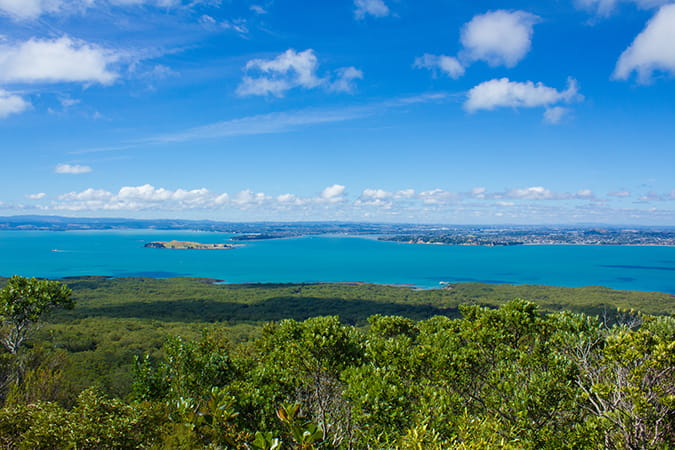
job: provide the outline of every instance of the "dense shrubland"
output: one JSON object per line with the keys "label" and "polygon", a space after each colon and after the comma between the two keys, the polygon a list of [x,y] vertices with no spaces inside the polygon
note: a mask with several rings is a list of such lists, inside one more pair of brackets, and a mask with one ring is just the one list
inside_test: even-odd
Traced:
{"label": "dense shrubland", "polygon": [[[534,302],[518,299],[491,306],[441,304],[447,314],[412,318],[399,315],[372,314],[364,324],[360,318],[347,324],[336,316],[300,317],[256,325],[254,319],[244,324],[170,322],[134,317],[72,317],[80,309],[96,309],[94,301],[78,296],[78,286],[71,284],[79,304],[74,310],[60,313],[17,353],[1,353],[0,374],[17,373],[3,388],[4,408],[0,410],[0,444],[5,448],[308,448],[478,449],[483,448],[671,448],[675,443],[675,319],[668,315],[654,316],[624,310],[610,317],[563,311],[546,312]],[[320,287],[282,285],[253,287],[249,290],[301,290],[295,294],[320,298]],[[359,286],[370,291],[373,304],[393,304],[381,293],[394,288]],[[338,284],[330,295],[348,302],[366,301],[368,294],[346,296]],[[226,302],[245,304],[245,287]],[[150,294],[139,288],[135,301],[144,302]],[[401,305],[434,306],[414,298]],[[196,290],[194,300],[204,294]]]}

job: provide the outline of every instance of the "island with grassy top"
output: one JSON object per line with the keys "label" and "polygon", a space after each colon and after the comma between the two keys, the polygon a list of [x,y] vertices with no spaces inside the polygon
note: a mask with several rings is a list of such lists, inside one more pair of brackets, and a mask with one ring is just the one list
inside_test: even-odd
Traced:
{"label": "island with grassy top", "polygon": [[143,246],[150,248],[175,249],[231,249],[243,246],[242,245],[221,243],[210,244],[186,241],[171,240],[173,241],[159,241],[147,243]]}

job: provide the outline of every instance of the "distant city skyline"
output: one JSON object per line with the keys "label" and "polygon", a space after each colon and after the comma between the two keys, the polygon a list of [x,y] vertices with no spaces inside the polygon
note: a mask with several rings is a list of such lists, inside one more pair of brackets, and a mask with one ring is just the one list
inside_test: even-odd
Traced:
{"label": "distant city skyline", "polygon": [[567,224],[584,223],[675,225],[675,0],[603,0],[444,2],[425,0],[343,0],[311,2],[292,0],[0,0],[0,146],[3,164],[0,198],[0,216],[32,214],[87,217],[171,218],[229,221],[349,221],[466,224]]}

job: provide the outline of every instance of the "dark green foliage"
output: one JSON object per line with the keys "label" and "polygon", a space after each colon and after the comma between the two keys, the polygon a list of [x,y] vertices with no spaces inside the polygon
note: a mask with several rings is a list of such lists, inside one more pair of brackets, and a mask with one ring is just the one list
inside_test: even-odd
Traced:
{"label": "dark green foliage", "polygon": [[74,407],[68,411],[54,403],[37,403],[6,408],[0,411],[0,438],[3,448],[12,449],[64,449],[69,448],[86,449],[119,448],[136,448],[154,441],[159,435],[164,418],[161,410],[150,404],[126,404],[118,400],[107,398],[95,390],[86,390],[80,394]]}
{"label": "dark green foliage", "polygon": [[178,337],[169,338],[164,347],[166,356],[164,362],[152,369],[150,357],[136,358],[134,389],[136,397],[142,400],[165,399],[173,400],[182,398],[193,399],[199,399],[205,397],[212,392],[212,388],[226,385],[231,378],[233,369],[229,356],[230,345],[223,336],[212,333],[203,333],[200,340],[191,341]]}
{"label": "dark green foliage", "polygon": [[[608,315],[600,305],[644,305],[653,312],[672,312],[672,297],[589,288],[575,289],[461,284],[447,290],[418,291],[390,286],[331,284],[301,285],[215,285],[196,279],[150,280],[69,279],[79,308],[58,313],[21,352],[22,379],[12,387],[0,417],[0,445],[4,448],[334,448],[469,449],[494,448],[668,448],[674,441],[675,322],[671,316],[651,316],[622,311]],[[17,355],[0,352],[0,367],[16,367]],[[558,310],[563,303],[569,309],[601,312],[601,317]],[[524,291],[526,299],[506,301],[508,295]],[[289,317],[278,322],[264,322],[266,318]],[[166,311],[155,319],[147,317],[158,311]],[[328,310],[341,316],[320,316]]]}
{"label": "dark green foliage", "polygon": [[57,281],[30,279],[18,276],[12,276],[0,291],[0,324],[2,335],[2,343],[10,353],[17,354],[32,328],[42,317],[52,309],[58,307],[69,309],[74,308],[74,302],[71,297],[71,289]]}

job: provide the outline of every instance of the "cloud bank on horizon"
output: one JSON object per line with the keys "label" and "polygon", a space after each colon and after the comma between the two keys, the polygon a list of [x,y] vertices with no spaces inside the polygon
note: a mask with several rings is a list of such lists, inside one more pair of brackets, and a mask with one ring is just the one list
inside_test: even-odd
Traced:
{"label": "cloud bank on horizon", "polygon": [[74,214],[123,211],[143,216],[163,211],[222,219],[256,217],[282,218],[397,220],[402,217],[450,223],[509,220],[538,222],[603,221],[611,223],[675,223],[675,155],[672,151],[675,92],[675,0],[567,0],[554,5],[528,0],[453,5],[423,0],[347,0],[309,5],[299,0],[231,1],[195,0],[0,0],[0,127],[7,170],[0,211],[7,214],[29,211],[68,211]]}

